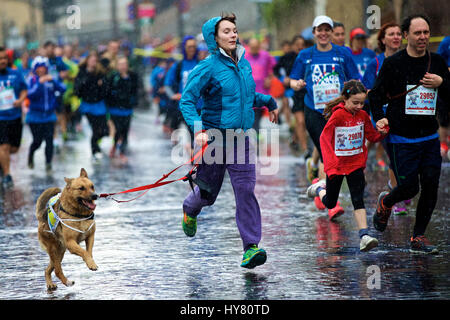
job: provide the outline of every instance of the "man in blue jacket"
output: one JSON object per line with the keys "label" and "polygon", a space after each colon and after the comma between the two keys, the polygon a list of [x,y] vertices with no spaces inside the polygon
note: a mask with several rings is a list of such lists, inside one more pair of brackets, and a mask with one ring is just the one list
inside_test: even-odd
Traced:
{"label": "man in blue jacket", "polygon": [[0,170],[2,174],[2,184],[7,187],[13,186],[13,182],[10,173],[10,154],[16,153],[20,146],[22,131],[22,122],[21,118],[22,114],[22,104],[27,95],[27,86],[22,75],[19,71],[8,68],[8,57],[5,47],[0,47]]}
{"label": "man in blue jacket", "polygon": [[[250,144],[246,131],[252,128],[255,117],[254,108],[268,107],[271,121],[277,124],[278,112],[275,100],[270,96],[255,92],[255,83],[252,76],[250,63],[244,57],[245,50],[239,43],[234,15],[212,18],[203,25],[202,31],[211,56],[200,62],[190,74],[180,102],[180,108],[186,122],[195,135],[196,148],[202,147],[207,143],[209,134],[220,140],[213,132],[220,132],[237,136],[240,145],[226,141],[225,145],[216,142],[213,150],[208,150],[214,161],[203,160],[197,168],[195,181],[197,185],[185,200],[183,204],[184,218],[182,222],[183,230],[187,236],[194,236],[197,228],[197,217],[203,207],[213,205],[221,188],[225,173],[228,172],[234,190],[236,203],[236,221],[243,243],[244,253],[241,266],[245,268],[253,268],[264,263],[267,256],[265,250],[257,247],[261,237],[261,218],[260,209],[254,191],[256,180],[255,163],[251,161]],[[203,104],[200,115],[197,111],[196,106],[201,96],[203,100]]]}

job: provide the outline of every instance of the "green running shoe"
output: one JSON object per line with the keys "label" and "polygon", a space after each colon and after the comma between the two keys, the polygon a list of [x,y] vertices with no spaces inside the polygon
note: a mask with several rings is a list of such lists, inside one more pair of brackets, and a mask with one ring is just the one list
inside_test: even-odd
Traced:
{"label": "green running shoe", "polygon": [[191,237],[195,236],[197,228],[197,218],[193,218],[189,216],[184,212],[184,216],[182,221],[182,225],[184,233],[189,237]]}
{"label": "green running shoe", "polygon": [[314,167],[313,160],[312,156],[311,158],[310,156],[306,161],[306,177],[309,183],[311,184],[314,179],[318,177],[318,167]]}
{"label": "green running shoe", "polygon": [[252,245],[249,249],[247,249],[243,256],[241,267],[252,269],[256,267],[257,266],[264,264],[267,258],[267,255],[264,249],[260,248],[259,249],[256,245]]}

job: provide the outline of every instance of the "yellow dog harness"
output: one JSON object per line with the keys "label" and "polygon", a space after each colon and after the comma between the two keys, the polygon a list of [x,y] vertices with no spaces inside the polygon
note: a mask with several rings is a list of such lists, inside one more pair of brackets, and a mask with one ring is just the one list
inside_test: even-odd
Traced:
{"label": "yellow dog harness", "polygon": [[[48,201],[47,206],[47,218],[50,231],[45,230],[54,234],[59,223],[59,222],[66,227],[74,231],[81,233],[85,233],[89,231],[94,225],[95,224],[95,220],[93,219],[94,215],[94,214],[91,215],[85,218],[77,219],[61,219],[56,213],[53,208],[53,207],[59,199],[62,193],[58,193],[58,194],[54,196]],[[71,222],[88,220],[92,219],[94,221],[86,231],[82,231],[66,224],[65,221],[73,221]]]}

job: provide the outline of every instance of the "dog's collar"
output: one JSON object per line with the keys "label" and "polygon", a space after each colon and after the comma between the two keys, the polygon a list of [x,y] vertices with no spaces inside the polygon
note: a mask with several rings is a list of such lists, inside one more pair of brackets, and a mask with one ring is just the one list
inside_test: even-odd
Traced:
{"label": "dog's collar", "polygon": [[70,213],[63,208],[61,204],[60,205],[60,210],[71,216],[78,218],[84,219],[87,220],[93,220],[95,216],[95,214],[93,213],[89,216],[88,217],[83,215]]}

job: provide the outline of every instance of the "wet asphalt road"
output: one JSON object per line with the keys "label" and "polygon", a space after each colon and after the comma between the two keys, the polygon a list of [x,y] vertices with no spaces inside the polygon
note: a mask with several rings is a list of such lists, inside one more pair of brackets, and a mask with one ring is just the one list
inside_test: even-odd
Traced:
{"label": "wet asphalt road", "polygon": [[[450,162],[443,164],[438,203],[426,235],[441,250],[438,256],[419,256],[408,253],[409,239],[414,221],[416,197],[408,215],[392,217],[384,234],[374,233],[380,241],[379,247],[368,253],[359,253],[359,241],[348,190],[344,184],[340,200],[346,211],[337,223],[329,222],[326,212],[318,212],[305,194],[307,185],[303,161],[289,150],[285,132],[281,134],[279,169],[276,175],[258,175],[256,191],[262,212],[263,236],[260,245],[267,250],[267,264],[252,270],[239,267],[242,256],[241,242],[235,221],[234,195],[227,176],[215,205],[205,209],[199,217],[197,236],[188,239],[181,229],[182,201],[190,190],[188,182],[178,182],[152,190],[133,202],[119,204],[107,199],[97,200],[94,258],[100,269],[91,272],[80,258],[67,252],[62,265],[66,276],[76,284],[65,288],[53,274],[58,289],[51,294],[46,291],[44,271],[48,263],[48,255],[40,248],[37,238],[37,222],[35,216],[35,201],[44,189],[55,186],[64,187],[64,177],[77,177],[81,167],[85,168],[99,193],[115,192],[154,182],[178,165],[170,159],[174,149],[171,140],[163,134],[152,111],[138,111],[132,122],[129,163],[124,165],[107,157],[96,164],[91,160],[89,143],[90,131],[84,119],[85,136],[65,144],[55,156],[52,174],[45,173],[43,146],[36,153],[34,170],[27,169],[26,158],[31,138],[29,130],[25,125],[21,150],[12,160],[13,188],[0,191],[0,299],[67,299],[72,300],[95,299],[107,300],[130,299],[390,299],[450,299],[450,235],[448,228]],[[377,195],[386,186],[386,172],[367,170],[367,196],[365,200],[370,228],[374,232],[371,221]],[[106,156],[111,144],[111,138],[104,138],[101,145]],[[180,178],[187,171],[182,169],[173,174]],[[123,195],[120,200],[134,196]]]}

